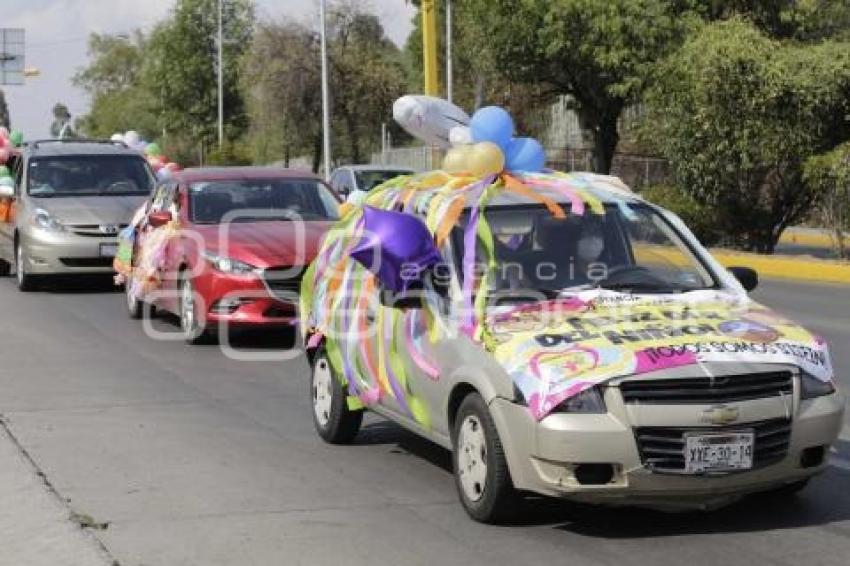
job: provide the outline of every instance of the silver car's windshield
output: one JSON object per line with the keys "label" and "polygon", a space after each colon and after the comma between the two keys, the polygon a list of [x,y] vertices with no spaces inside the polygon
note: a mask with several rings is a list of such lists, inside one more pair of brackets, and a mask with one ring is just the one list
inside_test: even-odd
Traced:
{"label": "silver car's windshield", "polygon": [[[532,291],[556,294],[567,290],[594,287],[630,292],[647,292],[651,293],[680,292],[718,287],[715,278],[678,232],[654,209],[646,204],[629,204],[621,206],[605,206],[605,214],[568,215],[562,219],[556,218],[542,206],[492,206],[484,214],[493,237],[492,248],[494,263],[488,267],[486,245],[478,238],[474,271],[477,280],[486,276],[490,290]],[[453,239],[457,265],[463,266],[464,224],[455,231]]]}
{"label": "silver car's windshield", "polygon": [[129,155],[65,155],[55,156],[34,157],[29,161],[27,179],[28,195],[41,198],[58,197],[140,195],[150,194],[154,184],[154,178],[148,165],[141,156]]}

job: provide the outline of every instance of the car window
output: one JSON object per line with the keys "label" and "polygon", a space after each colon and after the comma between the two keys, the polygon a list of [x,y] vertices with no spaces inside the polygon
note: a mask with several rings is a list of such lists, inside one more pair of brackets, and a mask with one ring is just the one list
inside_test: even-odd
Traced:
{"label": "car window", "polygon": [[299,217],[304,220],[334,220],[338,218],[338,202],[331,191],[320,182],[312,179],[245,179],[241,180],[213,181],[196,182],[189,187],[189,211],[192,221],[198,223],[220,223],[227,220],[237,222],[271,220],[291,220]]}
{"label": "car window", "polygon": [[378,170],[358,171],[355,173],[356,181],[356,187],[360,190],[368,192],[387,181],[402,175],[410,175],[410,171],[398,170]]}
{"label": "car window", "polygon": [[148,195],[154,185],[154,178],[148,165],[141,156],[129,155],[64,155],[35,157],[31,158],[28,164],[27,179],[27,190],[31,196],[44,198],[51,197],[116,195]]}
{"label": "car window", "polygon": [[[554,218],[543,206],[490,207],[485,214],[492,236],[493,265],[488,263],[487,246],[479,239],[476,245],[475,280],[486,277],[490,290],[558,292],[566,289],[589,286],[646,292],[677,292],[715,287],[716,283],[708,270],[671,225],[656,211],[645,205],[607,206],[605,214],[568,215],[565,219]],[[454,231],[453,240],[459,266],[463,265],[463,223]]]}

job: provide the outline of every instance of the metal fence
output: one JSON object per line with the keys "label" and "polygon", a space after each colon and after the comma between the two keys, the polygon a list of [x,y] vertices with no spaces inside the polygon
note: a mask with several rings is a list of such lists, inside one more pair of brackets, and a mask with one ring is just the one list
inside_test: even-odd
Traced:
{"label": "metal fence", "polygon": [[[637,189],[650,185],[661,184],[669,181],[669,168],[666,160],[656,157],[621,153],[614,156],[611,174],[618,176],[628,185]],[[372,154],[371,164],[375,164],[410,167],[418,171],[439,169],[444,153],[443,151],[427,147],[406,147],[404,148],[395,148]],[[592,171],[591,150],[584,148],[548,148],[547,153],[547,166],[562,171]]]}

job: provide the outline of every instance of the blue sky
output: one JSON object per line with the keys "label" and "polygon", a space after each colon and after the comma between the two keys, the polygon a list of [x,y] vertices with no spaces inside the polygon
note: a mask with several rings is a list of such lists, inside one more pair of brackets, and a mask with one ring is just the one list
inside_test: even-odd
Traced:
{"label": "blue sky", "polygon": [[[29,79],[25,86],[2,86],[9,104],[13,127],[22,129],[29,139],[47,136],[51,119],[50,110],[56,102],[61,101],[68,105],[73,115],[85,114],[89,105],[85,95],[70,84],[70,78],[78,68],[87,64],[86,40],[89,33],[115,33],[126,32],[136,28],[147,30],[165,17],[175,0],[3,0],[0,12],[0,27],[25,27],[27,35],[27,65],[41,69],[41,76]],[[410,32],[414,9],[407,0],[347,0],[365,5],[380,16],[389,36],[400,45]],[[258,15],[263,18],[279,19],[285,16],[308,22],[318,22],[318,0],[256,0]]]}

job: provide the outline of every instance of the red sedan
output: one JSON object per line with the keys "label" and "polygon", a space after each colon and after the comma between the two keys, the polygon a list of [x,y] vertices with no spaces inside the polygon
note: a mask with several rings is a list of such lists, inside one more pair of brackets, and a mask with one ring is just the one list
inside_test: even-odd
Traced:
{"label": "red sedan", "polygon": [[132,268],[125,285],[128,309],[132,318],[142,318],[146,307],[154,307],[178,315],[186,341],[193,344],[206,340],[222,326],[243,327],[285,326],[294,324],[301,276],[316,254],[322,237],[338,216],[338,198],[318,178],[308,173],[270,168],[241,167],[186,169],[158,186],[134,222]]}

